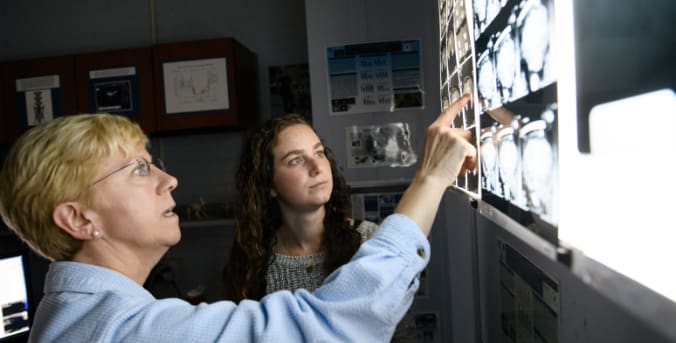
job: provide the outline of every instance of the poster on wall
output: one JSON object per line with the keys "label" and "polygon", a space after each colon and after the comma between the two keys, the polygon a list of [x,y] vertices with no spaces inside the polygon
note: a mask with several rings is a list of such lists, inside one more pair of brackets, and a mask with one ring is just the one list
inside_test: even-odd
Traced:
{"label": "poster on wall", "polygon": [[417,156],[412,146],[411,133],[411,129],[408,123],[399,122],[380,125],[356,126],[345,127],[348,158],[348,168],[403,167],[411,166],[417,162]]}
{"label": "poster on wall", "polygon": [[455,186],[495,206],[526,227],[538,226],[555,233],[558,220],[557,201],[558,197],[557,96],[553,58],[556,48],[554,36],[555,17],[553,0],[439,0],[441,105],[445,108],[463,93],[472,93],[472,102],[457,117],[452,126],[473,130],[475,134],[480,160],[478,173],[459,176]]}
{"label": "poster on wall", "polygon": [[401,110],[420,109],[424,108],[424,92],[422,80],[422,61],[420,40],[393,41],[333,46],[327,48],[327,54],[329,102],[329,114],[334,115],[351,114],[373,112],[391,112]]}

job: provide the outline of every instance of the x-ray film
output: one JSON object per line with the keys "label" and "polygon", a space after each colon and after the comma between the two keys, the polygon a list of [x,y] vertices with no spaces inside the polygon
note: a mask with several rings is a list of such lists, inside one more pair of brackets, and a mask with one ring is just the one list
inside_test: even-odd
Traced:
{"label": "x-ray film", "polygon": [[[440,77],[442,110],[457,100],[464,94],[471,94],[473,99],[475,92],[475,69],[474,46],[472,36],[472,24],[471,9],[466,6],[466,0],[441,0],[439,8],[441,24],[440,45],[441,49],[440,56]],[[459,112],[453,121],[452,127],[475,131],[477,122],[474,107],[474,100]],[[461,176],[454,182],[454,186],[476,198],[480,197],[479,178],[479,172],[471,172]]]}
{"label": "x-ray film", "polygon": [[472,94],[472,102],[460,111],[451,126],[471,130],[475,133],[480,160],[477,172],[459,176],[455,183],[456,187],[501,209],[525,226],[541,222],[556,228],[558,221],[557,201],[558,197],[558,171],[557,122],[558,112],[555,70],[552,57],[555,51],[554,26],[554,0],[440,0],[440,58],[441,104],[444,109],[465,93]]}

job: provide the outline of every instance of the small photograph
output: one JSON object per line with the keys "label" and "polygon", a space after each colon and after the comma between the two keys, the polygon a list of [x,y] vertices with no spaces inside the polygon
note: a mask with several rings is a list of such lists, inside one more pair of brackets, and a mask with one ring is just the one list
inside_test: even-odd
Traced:
{"label": "small photograph", "polygon": [[53,120],[54,112],[51,93],[51,89],[38,89],[36,90],[29,90],[25,92],[26,108],[26,118],[28,126],[34,126]]}
{"label": "small photograph", "polygon": [[412,165],[417,162],[417,157],[411,143],[411,132],[408,123],[389,123],[391,124],[364,126],[356,126],[346,127],[346,136],[348,156],[348,168],[369,167],[407,167]]}
{"label": "small photograph", "polygon": [[123,81],[116,81],[96,83],[94,91],[95,93],[95,109],[97,113],[106,112],[111,113],[132,111],[133,108],[131,84],[129,80],[125,80]]}

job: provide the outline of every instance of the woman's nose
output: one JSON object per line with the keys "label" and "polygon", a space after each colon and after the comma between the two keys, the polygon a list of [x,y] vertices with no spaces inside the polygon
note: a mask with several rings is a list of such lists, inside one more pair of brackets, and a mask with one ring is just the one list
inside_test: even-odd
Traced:
{"label": "woman's nose", "polygon": [[308,160],[307,158],[308,164],[309,172],[311,176],[315,176],[321,172],[320,161],[316,158],[309,158]]}
{"label": "woman's nose", "polygon": [[161,191],[173,191],[176,187],[177,189],[178,182],[177,178],[170,174],[166,171],[163,169],[159,168],[155,168],[155,172],[159,174],[158,175],[160,179]]}

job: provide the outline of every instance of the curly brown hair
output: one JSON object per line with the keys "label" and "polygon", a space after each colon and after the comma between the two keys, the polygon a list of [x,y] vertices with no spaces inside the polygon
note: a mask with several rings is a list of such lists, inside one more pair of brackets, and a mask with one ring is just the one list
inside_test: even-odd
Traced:
{"label": "curly brown hair", "polygon": [[[312,127],[304,118],[294,113],[269,120],[248,135],[240,156],[240,164],[236,176],[236,186],[238,197],[235,208],[236,236],[223,272],[226,299],[238,302],[244,299],[258,300],[265,295],[266,285],[265,278],[276,241],[276,233],[281,225],[281,212],[277,201],[270,195],[273,184],[274,169],[273,158],[273,148],[280,132],[290,126],[300,124]],[[348,211],[351,207],[350,191],[330,149],[325,147],[325,153],[330,165],[333,178],[333,189],[330,199],[325,205],[324,228],[322,242],[326,257],[324,264],[327,275],[349,260],[357,250],[361,242],[361,236],[355,228],[348,220]]]}

